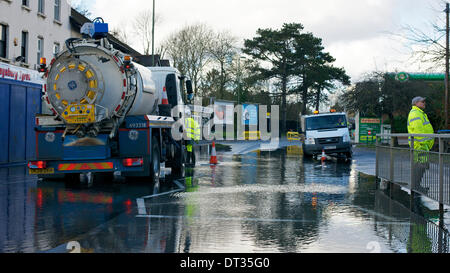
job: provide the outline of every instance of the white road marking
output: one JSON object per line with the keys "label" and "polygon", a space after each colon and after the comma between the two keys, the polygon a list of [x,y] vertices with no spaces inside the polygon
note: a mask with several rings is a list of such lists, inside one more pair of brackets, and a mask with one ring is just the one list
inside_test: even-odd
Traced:
{"label": "white road marking", "polygon": [[138,213],[141,215],[145,215],[147,214],[144,200],[145,199],[139,198],[137,199],[136,200],[138,208]]}
{"label": "white road marking", "polygon": [[144,199],[147,199],[160,196],[167,195],[169,194],[178,192],[186,190],[185,189],[185,188],[179,181],[175,180],[173,181],[178,187],[178,189],[162,193],[150,195],[138,198],[136,200],[137,205],[138,209],[138,214],[141,215],[147,215],[146,206],[145,208],[145,203]]}

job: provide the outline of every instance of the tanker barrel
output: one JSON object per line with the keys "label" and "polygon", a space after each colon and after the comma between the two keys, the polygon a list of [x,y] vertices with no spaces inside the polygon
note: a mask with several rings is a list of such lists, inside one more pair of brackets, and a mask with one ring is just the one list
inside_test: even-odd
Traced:
{"label": "tanker barrel", "polygon": [[124,68],[124,54],[114,49],[100,46],[96,43],[89,43],[73,40],[71,44],[70,51],[66,50],[56,57],[49,69],[44,99],[51,111],[62,117],[66,124],[93,124],[115,118],[119,119],[126,115],[146,115],[155,113],[160,94],[156,91],[150,70],[134,62],[129,70]]}

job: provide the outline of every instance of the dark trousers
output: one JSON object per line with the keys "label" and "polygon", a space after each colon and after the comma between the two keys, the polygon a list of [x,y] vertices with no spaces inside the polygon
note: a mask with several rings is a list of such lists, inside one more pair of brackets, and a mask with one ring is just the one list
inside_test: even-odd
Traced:
{"label": "dark trousers", "polygon": [[186,144],[191,145],[192,145],[192,152],[187,151],[186,159],[186,163],[188,164],[195,165],[196,160],[195,159],[194,141],[190,141]]}
{"label": "dark trousers", "polygon": [[422,182],[423,177],[425,173],[429,167],[429,163],[423,163],[415,162],[414,167],[413,173],[414,177],[414,185],[412,189],[420,192],[426,194],[428,190],[425,184],[425,183]]}

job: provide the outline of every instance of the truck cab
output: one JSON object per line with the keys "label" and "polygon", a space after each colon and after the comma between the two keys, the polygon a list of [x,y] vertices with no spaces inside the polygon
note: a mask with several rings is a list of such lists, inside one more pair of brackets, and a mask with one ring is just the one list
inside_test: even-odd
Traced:
{"label": "truck cab", "polygon": [[[152,79],[155,85],[157,91],[162,92],[164,88],[168,97],[169,104],[173,107],[179,105],[183,105],[185,100],[185,82],[190,81],[183,77],[178,70],[172,67],[146,67],[151,71],[152,75]],[[163,103],[161,102],[162,98],[159,99],[159,104]]]}
{"label": "truck cab", "polygon": [[308,115],[302,116],[301,120],[302,132],[304,133],[305,139],[302,145],[305,156],[315,156],[321,154],[323,150],[327,154],[342,157],[351,158],[352,154],[352,147],[348,125],[348,120],[346,114],[347,113],[339,112],[319,113],[317,110],[313,115]]}

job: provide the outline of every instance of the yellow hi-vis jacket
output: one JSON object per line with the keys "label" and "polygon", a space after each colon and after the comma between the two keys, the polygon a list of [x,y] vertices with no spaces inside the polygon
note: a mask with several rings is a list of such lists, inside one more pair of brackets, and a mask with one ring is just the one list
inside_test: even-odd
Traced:
{"label": "yellow hi-vis jacket", "polygon": [[185,124],[186,136],[190,139],[195,141],[199,141],[201,136],[200,126],[198,124],[193,118],[188,118],[186,119],[185,120]]}
{"label": "yellow hi-vis jacket", "polygon": [[[409,114],[408,119],[408,134],[434,134],[434,130],[427,116],[422,109],[416,106],[413,106]],[[434,138],[430,137],[414,137],[414,150],[418,150],[429,151],[433,147],[434,143]],[[411,147],[411,142],[409,138],[409,144]]]}

